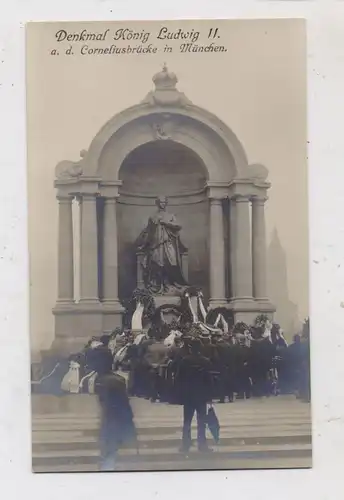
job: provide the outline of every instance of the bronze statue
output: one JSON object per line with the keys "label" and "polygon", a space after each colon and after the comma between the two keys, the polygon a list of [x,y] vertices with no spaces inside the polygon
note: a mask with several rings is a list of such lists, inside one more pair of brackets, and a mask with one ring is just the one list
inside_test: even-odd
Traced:
{"label": "bronze statue", "polygon": [[144,277],[145,287],[155,294],[174,294],[183,287],[187,286],[187,282],[184,276],[182,266],[182,254],[186,249],[181,242],[179,234],[181,227],[178,223],[174,215],[166,211],[168,201],[165,196],[160,196],[155,202],[158,208],[157,212],[149,218],[148,224],[139,237],[137,244],[138,250],[144,254],[143,261]]}

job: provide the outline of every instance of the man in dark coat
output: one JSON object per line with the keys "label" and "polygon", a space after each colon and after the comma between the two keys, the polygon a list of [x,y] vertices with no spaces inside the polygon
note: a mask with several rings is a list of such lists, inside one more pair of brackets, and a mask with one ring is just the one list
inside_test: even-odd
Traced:
{"label": "man in dark coat", "polygon": [[233,401],[234,394],[233,379],[234,368],[233,353],[232,347],[229,343],[228,339],[225,339],[221,337],[215,337],[215,343],[217,350],[217,367],[216,369],[219,373],[218,387],[219,391],[219,395],[220,403],[224,403],[227,395],[229,399],[229,403]]}
{"label": "man in dark coat", "polygon": [[269,339],[263,336],[263,332],[261,328],[255,328],[253,332],[250,350],[250,359],[251,371],[253,382],[253,394],[258,397],[269,396],[271,392],[271,389],[269,381],[269,371],[272,367],[272,360],[276,352],[276,348]]}
{"label": "man in dark coat", "polygon": [[145,361],[149,367],[150,385],[150,402],[155,402],[158,398],[161,402],[162,397],[163,387],[162,378],[161,374],[160,367],[165,364],[167,357],[168,348],[164,344],[164,340],[161,332],[157,332],[155,337],[155,341],[148,346],[145,352],[144,357]]}
{"label": "man in dark coat", "polygon": [[199,452],[211,451],[206,442],[206,426],[207,402],[211,402],[212,387],[211,370],[211,362],[201,354],[202,345],[196,338],[190,342],[190,353],[181,360],[178,367],[177,380],[181,402],[183,406],[183,421],[182,452],[188,452],[192,444],[191,435],[191,425],[195,410],[197,415],[197,439]]}
{"label": "man in dark coat", "polygon": [[302,353],[301,336],[297,334],[293,336],[293,343],[288,346],[287,350],[288,372],[289,384],[291,392],[297,393],[299,389],[299,384],[301,372],[302,360]]}
{"label": "man in dark coat", "polygon": [[113,358],[109,349],[103,346],[95,349],[90,360],[90,368],[96,371],[98,375],[96,383],[96,389],[101,409],[101,422],[99,435],[100,453],[100,470],[105,471],[110,471],[115,469],[116,458],[118,449],[123,442],[136,439],[136,431],[133,419],[133,414],[127,393],[125,379],[112,371]]}
{"label": "man in dark coat", "polygon": [[251,381],[250,377],[251,371],[251,353],[246,341],[244,334],[236,334],[236,343],[231,346],[231,365],[232,389],[238,394],[237,399],[247,399],[251,397]]}

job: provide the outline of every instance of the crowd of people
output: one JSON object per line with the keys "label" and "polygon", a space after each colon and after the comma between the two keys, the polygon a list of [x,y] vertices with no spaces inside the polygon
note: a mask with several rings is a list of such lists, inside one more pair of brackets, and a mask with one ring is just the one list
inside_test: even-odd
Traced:
{"label": "crowd of people", "polygon": [[146,333],[133,333],[129,330],[123,331],[117,330],[111,335],[101,337],[100,342],[112,351],[114,362],[114,368],[128,373],[128,391],[131,396],[143,397],[155,402],[178,403],[180,388],[184,382],[180,378],[180,365],[183,359],[190,354],[192,342],[197,339],[203,356],[209,360],[212,379],[212,398],[222,403],[231,402],[237,399],[292,393],[305,400],[310,401],[309,366],[309,333],[304,329],[303,334],[296,334],[290,346],[286,341],[279,325],[273,323],[267,332],[266,325],[249,327],[243,323],[238,323],[228,332],[205,333],[194,324],[186,324],[182,330],[171,325],[167,328],[152,328]]}
{"label": "crowd of people", "polygon": [[206,437],[206,427],[212,402],[233,403],[238,399],[244,399],[292,394],[305,401],[310,401],[310,371],[309,320],[305,321],[302,333],[295,335],[292,344],[288,344],[279,325],[271,323],[266,317],[259,317],[252,327],[242,322],[224,330],[220,328],[205,328],[198,322],[153,324],[147,331],[134,331],[129,329],[117,328],[111,333],[90,340],[82,351],[68,358],[69,370],[66,374],[60,362],[61,375],[57,377],[56,366],[44,382],[62,377],[59,382],[63,392],[85,392],[98,394],[102,417],[100,429],[101,470],[114,470],[117,452],[123,442],[133,439],[137,439],[133,413],[130,404],[130,397],[146,398],[153,403],[179,404],[183,406],[183,427],[181,452],[188,453],[192,445],[191,434],[191,422],[196,411],[197,417],[197,444],[199,452],[209,452]]}
{"label": "crowd of people", "polygon": [[[236,398],[262,397],[284,393],[293,393],[306,401],[310,401],[309,360],[309,328],[304,328],[303,335],[295,335],[292,344],[288,345],[279,326],[275,323],[268,329],[266,323],[249,328],[243,323],[238,323],[230,332],[207,334],[195,324],[186,324],[182,331],[174,329],[152,328],[146,333],[116,330],[112,335],[104,335],[98,340],[93,339],[87,347],[85,361],[91,369],[98,373],[97,392],[102,409],[102,421],[100,430],[101,470],[114,470],[117,452],[123,440],[129,439],[136,435],[129,396],[145,397],[153,403],[158,401],[183,405],[183,426],[180,452],[188,454],[193,442],[191,436],[191,423],[195,412],[197,416],[197,446],[199,452],[211,452],[206,439],[206,427],[209,422],[209,407],[216,399],[221,403],[234,402]],[[122,377],[117,374],[121,371],[129,374],[127,387]]]}

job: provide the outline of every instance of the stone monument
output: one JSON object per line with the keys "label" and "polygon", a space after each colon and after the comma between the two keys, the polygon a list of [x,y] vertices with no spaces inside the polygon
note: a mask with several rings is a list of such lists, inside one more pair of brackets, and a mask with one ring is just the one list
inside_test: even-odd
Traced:
{"label": "stone monument", "polygon": [[[56,168],[56,187],[59,206],[58,247],[58,295],[55,309],[55,349],[64,352],[75,351],[84,345],[89,338],[121,325],[124,310],[121,301],[130,295],[135,287],[148,285],[164,301],[189,282],[202,289],[209,308],[225,307],[231,311],[235,321],[253,322],[257,315],[263,313],[272,316],[274,309],[267,296],[266,277],[265,204],[269,187],[267,168],[258,164],[249,164],[243,146],[230,128],[212,113],[192,103],[177,87],[178,78],[165,67],[153,77],[154,87],[142,101],[115,115],[102,127],[78,161],[62,161]],[[79,253],[80,296],[76,298],[74,283],[76,277],[73,257]],[[173,216],[166,210],[166,199],[160,197],[157,215],[152,215],[156,194],[162,191],[167,195]],[[76,228],[72,218],[75,211],[80,211],[80,227]],[[149,218],[149,223],[141,236],[141,245],[135,247],[135,241]],[[75,230],[80,231],[79,247],[75,253]],[[183,230],[186,247],[180,241],[180,226]]]}

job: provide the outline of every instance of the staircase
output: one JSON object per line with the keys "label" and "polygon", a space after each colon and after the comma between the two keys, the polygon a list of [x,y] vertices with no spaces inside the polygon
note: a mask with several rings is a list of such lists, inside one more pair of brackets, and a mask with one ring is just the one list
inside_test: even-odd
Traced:
{"label": "staircase", "polygon": [[[282,396],[214,405],[221,426],[220,443],[215,446],[209,434],[209,444],[213,449],[213,454],[200,454],[196,448],[186,456],[178,452],[181,443],[182,407],[157,403],[153,404],[145,400],[132,399],[132,403],[139,439],[139,453],[134,446],[120,449],[117,468],[121,471],[159,470],[222,469],[287,468],[311,467],[311,428],[310,405],[299,401],[289,396]],[[55,472],[94,471],[98,470],[99,452],[97,438],[99,419],[95,397],[73,395],[73,405],[66,405],[68,410],[51,405],[42,412],[33,414],[33,472]],[[78,411],[78,398],[83,398],[83,403],[89,405],[88,411],[81,407]],[[192,436],[196,439],[196,426],[194,422]]]}

